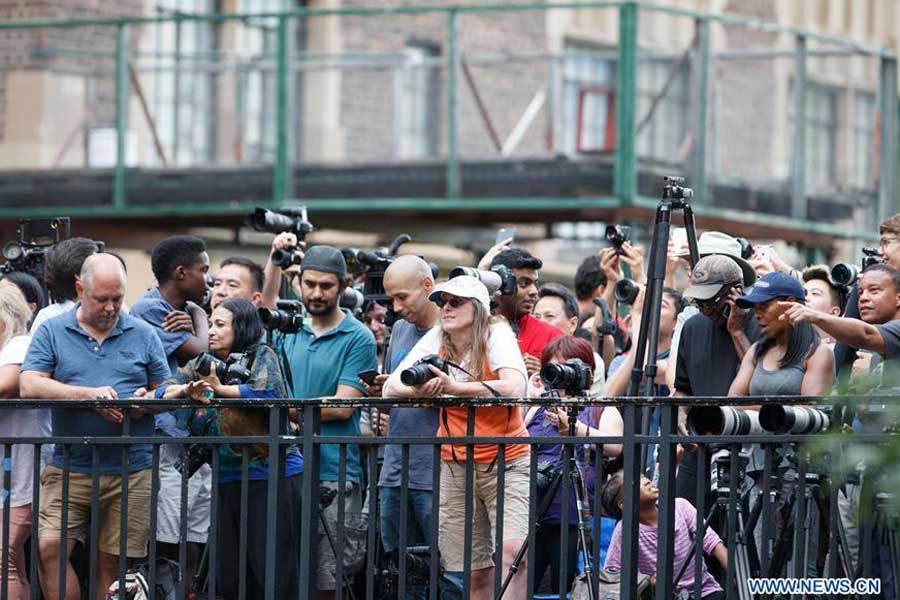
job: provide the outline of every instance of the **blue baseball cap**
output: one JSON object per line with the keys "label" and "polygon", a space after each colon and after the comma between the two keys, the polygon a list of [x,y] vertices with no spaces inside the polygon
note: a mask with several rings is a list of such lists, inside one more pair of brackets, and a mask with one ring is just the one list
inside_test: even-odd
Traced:
{"label": "blue baseball cap", "polygon": [[777,272],[772,272],[765,275],[758,280],[749,294],[737,299],[736,304],[742,308],[749,308],[757,304],[767,302],[773,299],[792,297],[801,301],[805,299],[805,291],[799,281],[788,274]]}

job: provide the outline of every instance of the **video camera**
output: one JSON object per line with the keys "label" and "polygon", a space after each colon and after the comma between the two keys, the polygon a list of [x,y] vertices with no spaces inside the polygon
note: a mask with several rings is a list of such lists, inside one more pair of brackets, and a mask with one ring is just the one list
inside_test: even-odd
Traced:
{"label": "video camera", "polygon": [[71,233],[70,220],[67,216],[47,219],[23,219],[19,221],[17,229],[17,241],[10,242],[4,245],[2,252],[5,262],[0,268],[0,273],[9,273],[15,271],[29,273],[44,286],[44,266],[47,249],[64,239],[70,238]]}
{"label": "video camera", "polygon": [[245,384],[250,378],[251,374],[250,370],[253,360],[253,355],[249,352],[229,354],[225,362],[208,353],[202,353],[198,358],[196,368],[201,375],[208,376],[213,373],[225,385],[236,385]]}
{"label": "video camera", "polygon": [[861,263],[861,268],[849,263],[839,263],[834,266],[831,271],[831,279],[837,285],[848,287],[853,286],[858,280],[861,273],[870,266],[883,262],[878,249],[871,247],[862,247],[863,257]]}
{"label": "video camera", "polygon": [[630,241],[631,230],[631,226],[613,225],[608,225],[605,230],[605,238],[614,249],[616,255],[621,255],[624,253],[623,248],[623,243]]}
{"label": "video camera", "polygon": [[590,389],[593,380],[591,368],[578,358],[571,358],[562,363],[550,363],[543,366],[540,371],[540,377],[545,386],[551,389],[565,391],[568,395],[575,396],[580,395]]}
{"label": "video camera", "polygon": [[737,481],[732,481],[731,474],[731,463],[732,457],[730,451],[724,450],[715,455],[712,461],[712,468],[710,472],[710,490],[721,496],[726,496],[730,493],[730,489],[733,485],[737,485],[739,493],[741,485],[744,481],[746,476],[746,469],[749,463],[749,456],[740,453],[736,458],[738,462],[738,476]]}
{"label": "video camera", "polygon": [[258,313],[263,326],[270,330],[276,330],[288,334],[293,334],[300,331],[303,325],[302,302],[295,300],[281,300],[276,303],[276,309],[271,309],[264,307],[258,308]]}
{"label": "video camera", "polygon": [[425,356],[418,360],[411,366],[401,372],[400,377],[402,384],[409,386],[417,386],[423,384],[436,376],[428,367],[433,366],[445,373],[449,373],[449,366],[441,357],[435,354]]}
{"label": "video camera", "polygon": [[[397,236],[386,249],[369,251],[357,251],[355,257],[357,263],[365,266],[365,280],[363,292],[365,299],[383,303],[388,303],[388,297],[384,289],[383,281],[385,272],[395,258],[400,247],[411,240],[411,236],[405,233]],[[346,257],[349,249],[345,249],[341,251]]]}
{"label": "video camera", "polygon": [[450,279],[460,276],[470,276],[475,278],[485,285],[491,298],[498,292],[501,296],[512,296],[516,294],[517,290],[517,282],[514,274],[509,268],[504,265],[496,265],[486,272],[472,267],[459,266],[452,269],[449,274]]}

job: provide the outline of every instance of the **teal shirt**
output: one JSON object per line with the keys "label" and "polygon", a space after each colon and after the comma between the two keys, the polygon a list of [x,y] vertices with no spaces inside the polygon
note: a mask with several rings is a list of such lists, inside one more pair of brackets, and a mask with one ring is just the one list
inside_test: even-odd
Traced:
{"label": "teal shirt", "polygon": [[[278,354],[284,360],[288,361],[291,381],[293,398],[315,398],[334,395],[339,384],[348,385],[365,393],[365,388],[359,381],[357,374],[362,371],[377,369],[377,359],[376,346],[373,334],[346,310],[342,310],[346,316],[338,326],[316,338],[307,321],[297,334],[277,335],[274,341],[277,348],[284,350]],[[339,446],[335,444],[321,445],[320,464],[320,481],[338,481]],[[321,428],[322,436],[360,436],[358,408],[349,419],[323,422]],[[346,451],[346,480],[360,482],[362,478],[358,445],[348,445]]]}

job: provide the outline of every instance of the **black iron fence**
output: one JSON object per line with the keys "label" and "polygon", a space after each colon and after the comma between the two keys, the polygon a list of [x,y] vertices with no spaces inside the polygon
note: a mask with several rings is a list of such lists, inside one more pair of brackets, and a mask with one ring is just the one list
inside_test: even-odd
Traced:
{"label": "black iron fence", "polygon": [[[879,579],[883,597],[895,589],[898,572],[897,520],[890,489],[879,489],[875,473],[862,480],[857,470],[846,471],[846,449],[863,445],[888,452],[897,442],[890,426],[850,433],[852,417],[842,418],[831,407],[855,407],[854,398],[792,399],[790,406],[823,404],[828,410],[784,415],[785,398],[490,399],[354,400],[215,400],[203,409],[264,412],[267,431],[239,435],[135,436],[133,424],[145,409],[200,408],[200,404],[177,401],[0,401],[0,415],[23,409],[121,410],[121,436],[32,437],[0,434],[4,459],[0,599],[13,598],[10,492],[23,467],[14,465],[14,448],[32,447],[29,561],[25,572],[30,598],[71,596],[73,573],[84,591],[116,583],[102,580],[113,559],[121,599],[139,571],[148,582],[148,598],[159,598],[158,581],[171,575],[171,565],[158,561],[160,478],[168,456],[177,456],[179,518],[176,569],[185,574],[189,561],[190,481],[192,469],[208,460],[210,519],[206,546],[190,580],[174,577],[175,597],[310,598],[317,596],[322,558],[331,551],[335,598],[470,597],[477,523],[472,518],[486,516],[475,499],[476,476],[498,481],[490,520],[495,564],[515,554],[521,559],[517,576],[527,578],[527,596],[565,597],[572,590],[565,574],[551,592],[536,575],[534,543],[549,496],[558,490],[559,522],[581,527],[559,527],[559,574],[571,572],[570,536],[578,536],[577,571],[592,584],[579,587],[576,595],[610,577],[604,568],[604,484],[610,472],[622,470],[621,598],[632,599],[648,593],[661,600],[707,592],[678,586],[691,573],[693,583],[705,580],[704,541],[706,531],[715,524],[727,549],[727,567],[709,576],[719,581],[727,598],[752,598],[747,579],[765,577]],[[623,435],[598,437],[473,437],[479,408],[502,405],[513,411],[536,403],[579,409],[590,406],[617,407],[624,417]],[[322,435],[322,409],[350,406],[362,411],[415,407],[467,407],[469,435],[462,437]],[[443,463],[440,446],[457,443],[467,451],[455,466],[464,472],[464,525],[452,550],[464,556],[460,572],[444,573],[439,547]],[[527,552],[504,547],[505,483],[509,478],[507,450],[522,443],[531,446],[528,468]],[[379,451],[388,444],[399,448],[401,461],[395,554],[384,555],[379,517]],[[772,431],[760,431],[736,414],[679,436],[677,427],[678,407],[763,405],[783,416]],[[432,447],[431,530],[414,532],[410,525],[410,449],[423,445]],[[640,592],[644,533],[639,534],[642,472],[655,480],[659,493],[655,576],[652,591]],[[129,449],[143,443],[150,446],[149,502],[134,501]],[[842,520],[839,501],[868,483],[871,499],[854,525]],[[88,528],[74,545],[74,521],[82,519],[70,505],[76,487],[90,486]],[[696,508],[695,522],[687,528],[692,547],[688,556],[678,542],[686,525],[676,508],[676,494],[689,497]],[[497,567],[489,576],[493,597],[522,597],[507,587],[509,573]],[[114,555],[100,530],[100,522],[118,511],[118,557]],[[147,523],[146,557],[128,559],[132,531]],[[476,444],[496,444],[498,457],[488,468],[474,462]],[[50,487],[41,449],[54,447],[59,484]],[[232,498],[223,497],[222,446],[230,448]],[[58,556],[45,557],[45,534],[36,544],[37,532],[59,530]],[[552,468],[540,462],[540,446],[560,445],[559,459]],[[223,501],[235,511],[241,527],[222,531]],[[112,485],[99,467],[111,451],[119,456]],[[324,451],[337,467],[335,481],[320,482]],[[683,476],[691,462],[697,470],[686,488],[676,475],[679,449],[686,447],[680,462]],[[91,469],[72,470],[72,455],[90,451]],[[642,413],[653,411],[659,420],[653,432],[641,431]],[[619,461],[604,458],[602,444],[622,445]],[[358,457],[361,471],[357,504],[351,469]],[[104,498],[110,485],[120,487],[113,507]],[[286,456],[301,453],[303,474],[293,475],[297,464]],[[260,479],[259,461],[267,465],[269,475]],[[70,560],[80,557],[80,567],[69,569]],[[322,514],[333,510],[330,526]],[[220,542],[235,539],[238,548]],[[288,552],[279,543],[291,539]],[[225,579],[236,584],[223,591]],[[892,406],[892,397],[877,400]]]}

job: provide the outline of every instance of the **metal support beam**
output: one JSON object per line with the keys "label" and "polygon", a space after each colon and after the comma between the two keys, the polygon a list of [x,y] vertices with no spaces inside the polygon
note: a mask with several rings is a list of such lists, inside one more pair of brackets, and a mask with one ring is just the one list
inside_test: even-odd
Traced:
{"label": "metal support beam", "polygon": [[637,97],[636,85],[637,75],[637,61],[638,5],[632,1],[621,5],[619,9],[619,49],[616,106],[616,150],[614,184],[615,194],[623,205],[631,204],[636,193],[635,119],[635,113]]}
{"label": "metal support beam", "polygon": [[695,68],[697,75],[696,89],[697,97],[695,106],[693,130],[693,151],[690,183],[694,190],[695,194],[692,205],[701,205],[707,203],[706,168],[707,114],[709,91],[710,27],[709,20],[698,19],[695,23],[697,31],[697,39]]}
{"label": "metal support beam", "polygon": [[456,9],[449,9],[447,15],[448,19],[447,40],[447,79],[448,83],[447,98],[447,141],[446,184],[446,197],[451,198],[458,197],[461,187],[457,134],[458,122],[458,88],[459,54],[457,37],[458,13]]}
{"label": "metal support beam", "polygon": [[278,19],[277,34],[277,73],[276,124],[276,153],[273,174],[273,202],[277,204],[282,202],[287,198],[289,181],[291,176],[288,161],[288,149],[287,145],[288,135],[288,97],[287,74],[288,51],[287,18],[282,16]]}
{"label": "metal support beam", "polygon": [[807,86],[807,38],[803,35],[797,35],[795,54],[795,68],[793,86],[794,115],[793,144],[791,160],[792,176],[791,216],[796,219],[805,219],[807,214],[806,191],[806,146]]}
{"label": "metal support beam", "polygon": [[881,116],[880,131],[879,182],[878,180],[879,200],[877,217],[879,222],[884,220],[898,211],[898,178],[897,174],[898,158],[898,108],[900,108],[900,99],[898,99],[898,72],[897,59],[882,57],[880,61],[880,112]]}
{"label": "metal support beam", "polygon": [[127,203],[126,162],[126,137],[128,125],[129,74],[128,69],[128,25],[123,23],[117,26],[116,49],[116,161],[113,179],[113,206],[120,209],[125,207]]}

